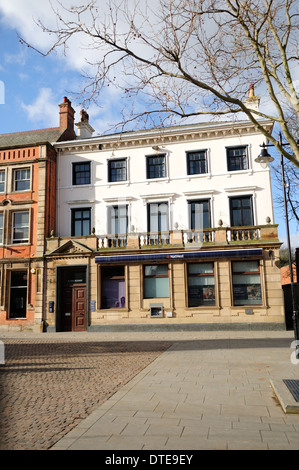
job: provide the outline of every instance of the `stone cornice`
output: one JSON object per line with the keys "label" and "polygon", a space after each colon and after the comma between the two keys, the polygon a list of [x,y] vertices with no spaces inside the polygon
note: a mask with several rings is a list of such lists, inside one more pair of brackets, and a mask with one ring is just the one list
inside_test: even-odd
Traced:
{"label": "stone cornice", "polygon": [[[128,132],[103,136],[94,137],[83,139],[63,142],[53,143],[54,147],[62,153],[67,152],[81,152],[108,151],[129,148],[133,148],[171,144],[182,142],[199,141],[204,141],[214,139],[220,139],[233,136],[246,136],[260,133],[250,121],[233,122],[206,123],[157,129]],[[274,124],[271,120],[260,121],[270,132]]]}

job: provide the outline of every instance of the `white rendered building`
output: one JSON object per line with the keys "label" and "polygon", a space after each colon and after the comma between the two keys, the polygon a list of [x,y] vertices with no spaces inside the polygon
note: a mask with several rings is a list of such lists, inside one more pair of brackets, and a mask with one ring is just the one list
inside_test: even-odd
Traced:
{"label": "white rendered building", "polygon": [[[80,330],[105,327],[109,325],[137,325],[144,327],[162,325],[186,325],[190,327],[220,324],[266,324],[280,326],[284,324],[283,302],[278,261],[279,242],[274,218],[269,165],[264,167],[255,162],[264,138],[249,121],[206,123],[123,133],[94,137],[87,117],[83,114],[78,130],[78,140],[54,144],[57,151],[57,198],[56,231],[48,241],[47,300],[56,306],[46,319],[50,328]],[[263,124],[271,129],[273,125],[270,121]]]}

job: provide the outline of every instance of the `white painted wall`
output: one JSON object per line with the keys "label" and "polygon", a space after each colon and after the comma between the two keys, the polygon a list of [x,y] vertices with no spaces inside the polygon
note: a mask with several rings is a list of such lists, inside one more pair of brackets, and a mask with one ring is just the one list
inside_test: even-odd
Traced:
{"label": "white painted wall", "polygon": [[[225,227],[230,225],[229,206],[229,196],[246,195],[253,194],[254,217],[256,225],[265,224],[268,216],[274,224],[273,209],[269,168],[264,169],[253,160],[260,154],[260,145],[265,140],[261,134],[254,135],[234,136],[187,142],[173,142],[162,144],[168,160],[168,175],[166,179],[146,180],[146,155],[156,154],[150,145],[143,147],[131,147],[106,151],[97,150],[92,152],[80,149],[80,141],[76,150],[65,151],[58,156],[57,177],[57,236],[69,236],[71,232],[71,209],[79,207],[92,207],[92,219],[91,226],[94,227],[97,235],[107,234],[107,204],[123,203],[125,199],[129,205],[129,227],[134,226],[137,232],[147,231],[147,216],[146,205],[147,197],[159,201],[168,201],[170,209],[170,230],[177,222],[179,230],[189,228],[187,201],[191,199],[211,198],[212,226],[218,226],[218,220],[222,219]],[[249,145],[249,170],[233,172],[227,172],[226,146]],[[186,151],[208,149],[209,163],[209,173],[203,175],[187,176]],[[119,183],[108,183],[108,174],[107,163],[110,158],[128,158],[128,181]],[[87,186],[72,186],[72,162],[91,161],[92,183]]]}

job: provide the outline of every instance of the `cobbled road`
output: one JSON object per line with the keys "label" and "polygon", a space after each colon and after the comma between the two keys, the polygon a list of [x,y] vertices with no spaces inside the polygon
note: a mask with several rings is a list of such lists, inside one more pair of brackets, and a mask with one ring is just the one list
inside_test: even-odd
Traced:
{"label": "cobbled road", "polygon": [[167,349],[172,345],[168,341],[115,341],[107,342],[84,340],[76,341],[27,339],[3,339],[5,350],[5,364],[0,366],[0,450],[47,450],[99,406]]}

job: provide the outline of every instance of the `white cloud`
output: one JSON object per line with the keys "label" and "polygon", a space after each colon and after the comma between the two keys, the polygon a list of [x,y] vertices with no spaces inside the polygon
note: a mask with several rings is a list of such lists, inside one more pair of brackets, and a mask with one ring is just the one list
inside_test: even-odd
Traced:
{"label": "white cloud", "polygon": [[43,124],[47,127],[55,127],[59,125],[59,110],[57,100],[54,95],[54,94],[50,88],[42,88],[39,92],[38,96],[32,104],[21,103],[22,108],[24,109],[27,114],[29,120],[33,122]]}

